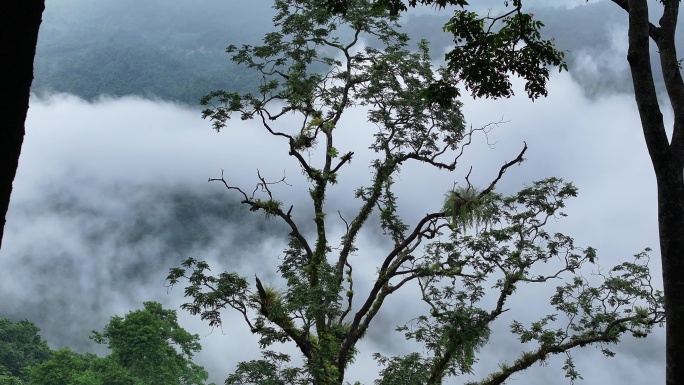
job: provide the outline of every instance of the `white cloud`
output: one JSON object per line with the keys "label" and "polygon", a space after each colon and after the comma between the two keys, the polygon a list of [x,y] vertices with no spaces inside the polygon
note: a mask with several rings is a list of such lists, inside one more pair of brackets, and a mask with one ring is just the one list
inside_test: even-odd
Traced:
{"label": "white cloud", "polygon": [[[12,300],[0,304],[0,315],[38,317],[44,310],[58,312],[37,320],[52,344],[66,344],[76,337],[85,350],[89,330],[103,327],[109,316],[140,307],[143,300],[158,300],[176,308],[182,301],[182,287],[168,293],[163,284],[167,269],[188,256],[214,261],[215,271],[237,270],[249,276],[275,273],[277,258],[284,244],[282,238],[272,236],[267,223],[245,219],[250,213],[227,207],[241,197],[205,180],[225,170],[226,179],[251,191],[256,181],[256,168],[275,180],[285,172],[294,187],[278,186],[278,194],[297,206],[298,220],[307,221],[306,186],[294,159],[288,158],[276,139],[264,135],[253,122],[236,121],[220,135],[212,131],[197,111],[173,104],[128,98],[87,103],[71,96],[59,95],[44,99],[32,98],[28,128],[0,260],[0,270],[13,273],[0,281],[0,297]],[[566,74],[552,78],[549,98],[533,103],[523,97],[500,101],[466,101],[465,118],[476,127],[501,119],[509,121],[489,134],[496,148],[490,150],[480,136],[455,173],[435,173],[419,167],[406,166],[397,183],[404,214],[412,219],[441,206],[443,191],[460,181],[473,164],[472,181],[481,185],[493,179],[502,163],[515,158],[525,140],[529,147],[526,162],[511,169],[500,182],[500,191],[511,193],[535,180],[555,175],[577,184],[581,195],[566,208],[569,217],[551,226],[576,238],[578,244],[596,246],[605,266],[624,260],[648,245],[657,250],[655,184],[632,97],[616,95],[588,101]],[[589,348],[574,354],[588,383],[620,384],[648,378],[655,382],[663,378],[662,331],[649,339],[617,346],[618,356],[596,367],[597,353]],[[229,316],[223,329],[212,331],[197,318],[179,311],[182,324],[203,337],[204,350],[199,359],[220,383],[238,359],[255,359],[258,352],[253,338],[235,315]],[[367,161],[373,157],[362,143],[371,134],[362,111],[354,111],[338,128],[347,131],[337,144],[341,153],[353,149],[357,154],[348,170],[340,174],[340,184],[331,191],[330,207],[345,210],[355,207],[353,189],[367,182],[370,172]],[[515,352],[517,342],[497,339],[482,354],[479,368],[492,368]],[[360,238],[359,270],[373,275],[378,243],[371,232]],[[375,349],[407,349],[395,336],[377,329],[363,345],[365,358]],[[551,360],[549,367],[536,368],[515,378],[538,385],[560,377],[560,364]],[[419,300],[406,298],[381,313],[379,326],[388,326]],[[360,358],[350,374],[356,379],[370,381],[376,363]],[[189,249],[175,250],[177,240],[164,237],[165,229],[186,236]],[[653,276],[659,277],[657,254],[653,252]],[[642,357],[640,351],[649,351],[649,357]]]}

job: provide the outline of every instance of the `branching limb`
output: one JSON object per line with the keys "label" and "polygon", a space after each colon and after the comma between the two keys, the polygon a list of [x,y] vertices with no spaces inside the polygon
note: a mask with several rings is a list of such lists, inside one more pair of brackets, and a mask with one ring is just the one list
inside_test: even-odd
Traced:
{"label": "branching limb", "polygon": [[[277,183],[285,183],[284,178],[276,182],[266,182],[259,173],[260,184],[259,182],[250,197],[239,187],[229,185],[224,177],[222,169],[221,178],[210,178],[208,182],[216,181],[221,182],[229,190],[234,190],[239,192],[243,197],[241,203],[249,206],[251,211],[263,210],[268,215],[280,217],[290,227],[292,235],[297,238],[304,248],[310,257],[313,253],[306,239],[301,232],[291,216],[292,207],[285,213],[280,207],[280,203],[272,199],[272,195],[267,185]],[[271,199],[264,201],[256,199],[254,195],[259,188],[264,189]]]}
{"label": "branching limb", "polygon": [[523,148],[516,158],[505,164],[501,167],[496,178],[491,182],[489,186],[480,192],[480,197],[483,197],[492,192],[498,182],[503,176],[508,169],[514,165],[519,164],[524,160],[523,156],[527,149],[528,148],[526,142],[524,142],[524,146]]}
{"label": "branching limb", "polygon": [[[304,356],[308,358],[312,357],[312,344],[306,337],[304,332],[296,328],[291,318],[281,310],[282,305],[278,296],[273,290],[264,288],[259,278],[255,275],[256,284],[258,296],[259,310],[262,315],[268,320],[281,328],[288,337],[294,341]],[[253,329],[256,333],[259,329]]]}

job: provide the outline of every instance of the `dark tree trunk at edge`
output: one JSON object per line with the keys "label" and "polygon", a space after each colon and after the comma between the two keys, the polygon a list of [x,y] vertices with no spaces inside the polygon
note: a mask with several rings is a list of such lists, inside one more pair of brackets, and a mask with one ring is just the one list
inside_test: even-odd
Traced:
{"label": "dark tree trunk at edge", "polygon": [[[644,136],[657,179],[659,236],[665,299],[666,333],[666,385],[684,385],[684,82],[681,75],[675,44],[675,32],[679,8],[679,0],[666,0],[657,26],[649,22],[649,12],[647,0],[612,0],[629,13],[629,45],[627,58],[629,63],[634,87],[634,92]],[[668,98],[674,114],[672,137],[668,139],[653,80],[649,44],[651,40],[655,41],[664,79]]]}
{"label": "dark tree trunk at edge", "polygon": [[1,0],[0,5],[0,45],[3,51],[2,60],[0,66],[0,76],[2,88],[0,92],[0,153],[0,214],[2,218],[0,225],[0,246],[1,248],[7,212],[25,131],[25,121],[28,109],[30,90],[33,77],[33,63],[42,15],[45,5],[44,0]]}
{"label": "dark tree trunk at edge", "polygon": [[665,299],[666,329],[666,381],[667,385],[684,383],[684,321],[684,240],[682,234],[684,227],[684,180],[682,176],[682,169],[677,170],[673,168],[670,180],[658,182],[659,218],[660,244],[662,252],[662,263]]}

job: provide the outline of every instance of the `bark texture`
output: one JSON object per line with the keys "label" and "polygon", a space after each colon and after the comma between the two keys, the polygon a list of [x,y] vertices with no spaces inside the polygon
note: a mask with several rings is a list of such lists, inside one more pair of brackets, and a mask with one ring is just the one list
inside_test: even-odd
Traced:
{"label": "bark texture", "polygon": [[[657,26],[649,22],[649,12],[647,0],[612,0],[629,13],[629,45],[627,58],[630,66],[636,102],[640,116],[644,136],[654,169],[657,181],[659,238],[660,243],[665,299],[666,331],[666,385],[684,385],[684,87],[675,46],[675,33],[680,0],[664,0],[663,12]],[[668,139],[662,113],[658,103],[650,61],[650,48],[648,43],[652,40],[656,43],[665,83],[668,99],[674,113],[672,138]]]}
{"label": "bark texture", "polygon": [[0,248],[2,243],[7,212],[25,131],[25,121],[28,109],[31,84],[33,79],[33,64],[40,25],[45,4],[45,0],[1,0],[0,5],[0,46],[3,50],[3,57],[0,61],[0,83],[2,87],[0,94],[0,161],[0,214],[2,218],[0,225]]}

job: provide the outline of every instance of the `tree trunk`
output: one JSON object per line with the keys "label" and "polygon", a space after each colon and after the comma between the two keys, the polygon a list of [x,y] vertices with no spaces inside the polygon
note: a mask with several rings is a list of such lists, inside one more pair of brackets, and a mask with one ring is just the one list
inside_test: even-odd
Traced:
{"label": "tree trunk", "polygon": [[[647,0],[612,0],[629,13],[629,45],[627,57],[630,67],[634,88],[634,92],[645,140],[657,179],[659,236],[665,300],[666,334],[666,385],[684,385],[684,82],[679,68],[680,64],[675,47],[675,32],[678,18],[679,0],[668,0],[663,2],[663,13],[658,26],[649,22],[649,12]],[[651,39],[656,43],[668,98],[674,114],[674,121],[671,140],[667,135],[653,80],[649,44]]]}
{"label": "tree trunk", "polygon": [[0,225],[0,248],[1,246],[12,187],[16,172],[25,130],[25,121],[28,109],[30,90],[33,77],[33,62],[36,50],[39,29],[45,4],[45,0],[0,0],[0,45],[3,51],[3,59],[0,63],[0,83],[2,87],[0,94],[0,107],[2,123],[0,127],[0,214],[2,218]]}
{"label": "tree trunk", "polygon": [[658,180],[658,210],[660,242],[665,299],[666,331],[666,385],[680,385],[684,383],[684,326],[684,264],[684,182],[683,171],[681,167],[671,167],[667,175],[659,175]]}

